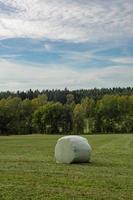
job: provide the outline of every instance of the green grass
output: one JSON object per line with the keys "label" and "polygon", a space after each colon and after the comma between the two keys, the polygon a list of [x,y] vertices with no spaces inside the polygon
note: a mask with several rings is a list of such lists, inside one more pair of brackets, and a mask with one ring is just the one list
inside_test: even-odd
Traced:
{"label": "green grass", "polygon": [[89,164],[73,164],[69,165],[63,164],[56,164],[54,160],[54,147],[59,136],[37,135],[33,135],[31,136],[16,136],[0,137],[0,200],[73,200],[128,200],[133,199],[133,135],[101,135],[87,136],[93,149],[92,162]]}

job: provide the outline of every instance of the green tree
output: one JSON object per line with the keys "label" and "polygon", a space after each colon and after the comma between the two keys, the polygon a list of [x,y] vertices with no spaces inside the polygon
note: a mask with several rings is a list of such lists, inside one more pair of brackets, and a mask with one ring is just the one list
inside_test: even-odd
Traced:
{"label": "green tree", "polygon": [[33,123],[35,127],[36,125],[37,130],[42,133],[48,133],[55,134],[61,132],[63,132],[64,129],[66,129],[66,124],[63,124],[69,122],[65,119],[67,119],[67,116],[65,116],[64,108],[62,104],[58,103],[47,103],[47,104],[43,106],[36,110],[33,116]]}
{"label": "green tree", "polygon": [[91,133],[95,131],[95,101],[91,98],[87,97],[85,98],[81,101],[81,105],[83,109],[84,116],[85,128],[85,133]]}
{"label": "green tree", "polygon": [[66,134],[67,133],[68,133],[72,132],[73,126],[73,115],[71,107],[67,105],[64,105],[63,108],[63,110],[61,122],[62,132]]}
{"label": "green tree", "polygon": [[10,120],[8,124],[7,125],[9,134],[17,134],[18,132],[20,120],[20,110],[21,98],[16,97],[12,98],[10,97],[6,100],[5,107],[6,109],[9,116],[10,116]]}
{"label": "green tree", "polygon": [[33,110],[35,110],[40,107],[44,105],[48,102],[48,99],[46,95],[40,95],[36,98],[32,99],[31,103],[32,103]]}
{"label": "green tree", "polygon": [[75,134],[83,134],[84,130],[84,114],[83,109],[81,105],[82,104],[77,104],[74,109],[73,113],[74,117],[73,115],[74,119],[73,118],[74,122],[74,125],[73,130]]}
{"label": "green tree", "polygon": [[127,96],[111,95],[107,95],[109,96],[105,96],[100,100],[97,103],[96,109],[97,113],[97,130],[98,130],[105,133],[108,132],[131,132],[132,130],[132,123],[133,115],[131,111],[133,108],[132,97]]}
{"label": "green tree", "polygon": [[20,114],[19,119],[20,119],[19,123],[19,127],[18,132],[21,134],[31,134],[32,132],[32,117],[33,111],[32,104],[31,100],[27,99],[26,99],[22,101],[20,105],[20,110],[19,108]]}
{"label": "green tree", "polygon": [[8,109],[3,106],[0,105],[0,134],[3,135],[7,135],[9,131],[8,130],[8,124],[10,123],[11,117],[9,112],[8,114]]}

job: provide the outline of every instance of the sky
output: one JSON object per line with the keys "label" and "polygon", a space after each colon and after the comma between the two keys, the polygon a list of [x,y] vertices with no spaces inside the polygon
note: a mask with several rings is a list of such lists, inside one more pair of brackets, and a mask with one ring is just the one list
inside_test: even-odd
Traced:
{"label": "sky", "polygon": [[133,87],[133,0],[58,0],[0,0],[0,91],[4,91],[8,90],[15,91],[19,90],[38,89],[62,89],[67,88],[71,90],[85,88],[129,87]]}

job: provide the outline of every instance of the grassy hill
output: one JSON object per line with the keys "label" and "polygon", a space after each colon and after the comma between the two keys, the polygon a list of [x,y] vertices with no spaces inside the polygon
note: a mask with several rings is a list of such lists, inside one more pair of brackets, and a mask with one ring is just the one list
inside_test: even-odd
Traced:
{"label": "grassy hill", "polygon": [[89,164],[73,164],[69,165],[61,164],[56,164],[54,160],[54,147],[59,136],[43,135],[19,136],[0,137],[0,200],[108,200],[128,200],[133,199],[133,135],[128,135],[102,135],[86,136],[91,144],[93,149],[92,162]]}

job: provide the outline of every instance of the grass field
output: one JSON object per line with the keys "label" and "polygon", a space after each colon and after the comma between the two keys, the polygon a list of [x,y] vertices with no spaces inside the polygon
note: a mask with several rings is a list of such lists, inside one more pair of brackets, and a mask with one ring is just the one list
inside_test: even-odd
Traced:
{"label": "grass field", "polygon": [[54,160],[54,147],[59,136],[37,135],[30,136],[16,136],[0,137],[0,200],[73,200],[128,200],[133,199],[133,135],[101,135],[87,136],[88,139],[93,148],[92,162],[89,164],[73,164],[69,165],[61,164],[56,164]]}

